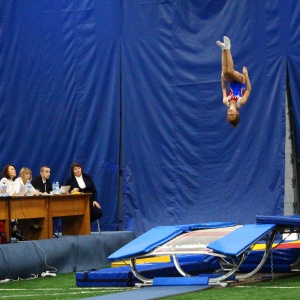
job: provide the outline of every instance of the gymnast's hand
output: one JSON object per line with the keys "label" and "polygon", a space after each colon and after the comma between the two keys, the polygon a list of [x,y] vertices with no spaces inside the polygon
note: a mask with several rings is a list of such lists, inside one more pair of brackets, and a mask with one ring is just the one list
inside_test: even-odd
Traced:
{"label": "gymnast's hand", "polygon": [[244,65],[243,70],[243,75],[246,77],[248,77],[248,71],[246,67]]}

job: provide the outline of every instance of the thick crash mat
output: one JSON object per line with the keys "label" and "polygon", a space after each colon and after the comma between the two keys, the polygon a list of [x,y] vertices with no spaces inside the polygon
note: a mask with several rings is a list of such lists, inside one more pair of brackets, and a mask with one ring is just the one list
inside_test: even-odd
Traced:
{"label": "thick crash mat", "polygon": [[[278,273],[288,273],[292,272],[291,266],[299,259],[300,255],[300,248],[286,248],[280,249],[276,248],[272,250],[272,255],[269,255],[266,261],[260,270],[261,273],[267,273],[271,272]],[[248,273],[255,269],[264,256],[265,251],[261,250],[261,251],[254,250],[247,256],[245,260],[239,268],[239,272]]]}
{"label": "thick crash mat", "polygon": [[259,224],[274,224],[282,226],[291,227],[296,227],[300,226],[300,215],[279,216],[271,216],[260,215],[256,216],[256,223]]}
{"label": "thick crash mat", "polygon": [[[122,266],[124,267],[102,269],[90,271],[80,272],[76,272],[76,285],[79,287],[94,287],[105,286],[128,287],[133,286],[140,281],[134,276],[129,266]],[[197,276],[201,273],[211,273],[215,270],[220,267],[220,266],[216,257],[201,255],[195,255],[188,258],[189,257],[178,258],[179,263],[184,271],[194,276]],[[168,263],[142,264],[136,266],[137,271],[143,276],[148,278],[161,277],[181,277],[173,262]]]}
{"label": "thick crash mat", "polygon": [[208,285],[208,283],[209,277],[192,276],[190,277],[155,277],[153,280],[153,286],[176,286],[195,285]]}

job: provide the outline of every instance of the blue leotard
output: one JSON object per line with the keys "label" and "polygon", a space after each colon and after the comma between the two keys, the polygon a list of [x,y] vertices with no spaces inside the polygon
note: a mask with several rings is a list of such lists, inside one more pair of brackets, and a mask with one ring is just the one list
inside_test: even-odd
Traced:
{"label": "blue leotard", "polygon": [[229,102],[231,101],[235,101],[237,103],[237,107],[240,107],[240,100],[243,96],[245,92],[246,88],[246,84],[243,84],[239,82],[235,81],[234,81],[230,83],[230,91],[227,98],[227,106],[229,106]]}

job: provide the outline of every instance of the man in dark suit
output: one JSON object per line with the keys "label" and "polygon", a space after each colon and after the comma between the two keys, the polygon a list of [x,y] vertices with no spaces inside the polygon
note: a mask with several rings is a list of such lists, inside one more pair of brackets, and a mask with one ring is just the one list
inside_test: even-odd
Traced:
{"label": "man in dark suit", "polygon": [[50,173],[51,171],[49,167],[48,166],[44,166],[40,168],[40,176],[35,177],[32,181],[31,183],[36,190],[38,190],[43,193],[48,193],[48,194],[52,191],[52,187],[49,177],[50,179]]}

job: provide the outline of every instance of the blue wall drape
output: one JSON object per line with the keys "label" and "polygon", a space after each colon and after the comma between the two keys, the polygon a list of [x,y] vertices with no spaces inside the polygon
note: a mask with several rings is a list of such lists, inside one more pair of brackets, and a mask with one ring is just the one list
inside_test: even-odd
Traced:
{"label": "blue wall drape", "polygon": [[[255,221],[256,214],[282,214],[284,193],[285,98],[286,63],[281,35],[274,31],[284,16],[283,5],[280,1],[271,2],[227,1],[125,1],[124,8],[124,21],[122,67],[124,73],[122,89],[123,93],[124,143],[123,163],[126,175],[126,192],[124,196],[124,225],[139,234],[156,225],[170,225],[184,223],[214,221],[234,221],[242,224]],[[232,51],[236,69],[241,71],[243,64],[248,67],[253,89],[249,102],[241,110],[241,124],[233,130],[225,121],[226,108],[222,104],[222,96],[220,84],[221,64],[221,49],[214,43],[227,34],[232,40]]]}
{"label": "blue wall drape", "polygon": [[[124,229],[140,234],[154,226],[211,221],[234,221],[241,224],[255,222],[255,214],[282,214],[284,197],[285,125],[285,99],[287,68],[290,79],[296,126],[300,126],[298,82],[299,74],[299,3],[282,1],[160,0],[89,0],[77,1],[22,0],[18,1],[1,1],[0,6],[0,97],[2,105],[0,112],[0,141],[1,145],[0,166],[10,163],[15,164],[18,172],[22,166],[30,167],[37,176],[41,165],[49,165],[52,171],[51,179],[62,183],[69,174],[69,166],[75,161],[82,162],[85,171],[93,177],[99,192],[98,199],[105,213],[101,220],[101,230],[117,230],[120,221]],[[253,90],[249,102],[241,110],[241,124],[234,130],[225,121],[226,109],[223,105],[220,82],[221,64],[221,49],[214,43],[226,34],[232,39],[232,53],[236,69],[240,71],[245,64],[248,68]],[[118,219],[119,158],[122,151],[122,220]]]}
{"label": "blue wall drape", "polygon": [[47,165],[51,167],[51,180],[58,181],[62,184],[70,172],[69,167],[75,161],[82,163],[84,170],[92,176],[98,189],[98,199],[104,211],[101,226],[103,230],[118,229],[118,181],[120,113],[120,62],[121,6],[119,1],[92,1],[1,1],[1,28],[0,32],[1,48],[0,96],[2,105],[0,112],[1,127],[0,140],[1,145],[0,166],[15,164],[18,172],[24,166],[31,168],[34,175],[38,175],[40,166]]}

